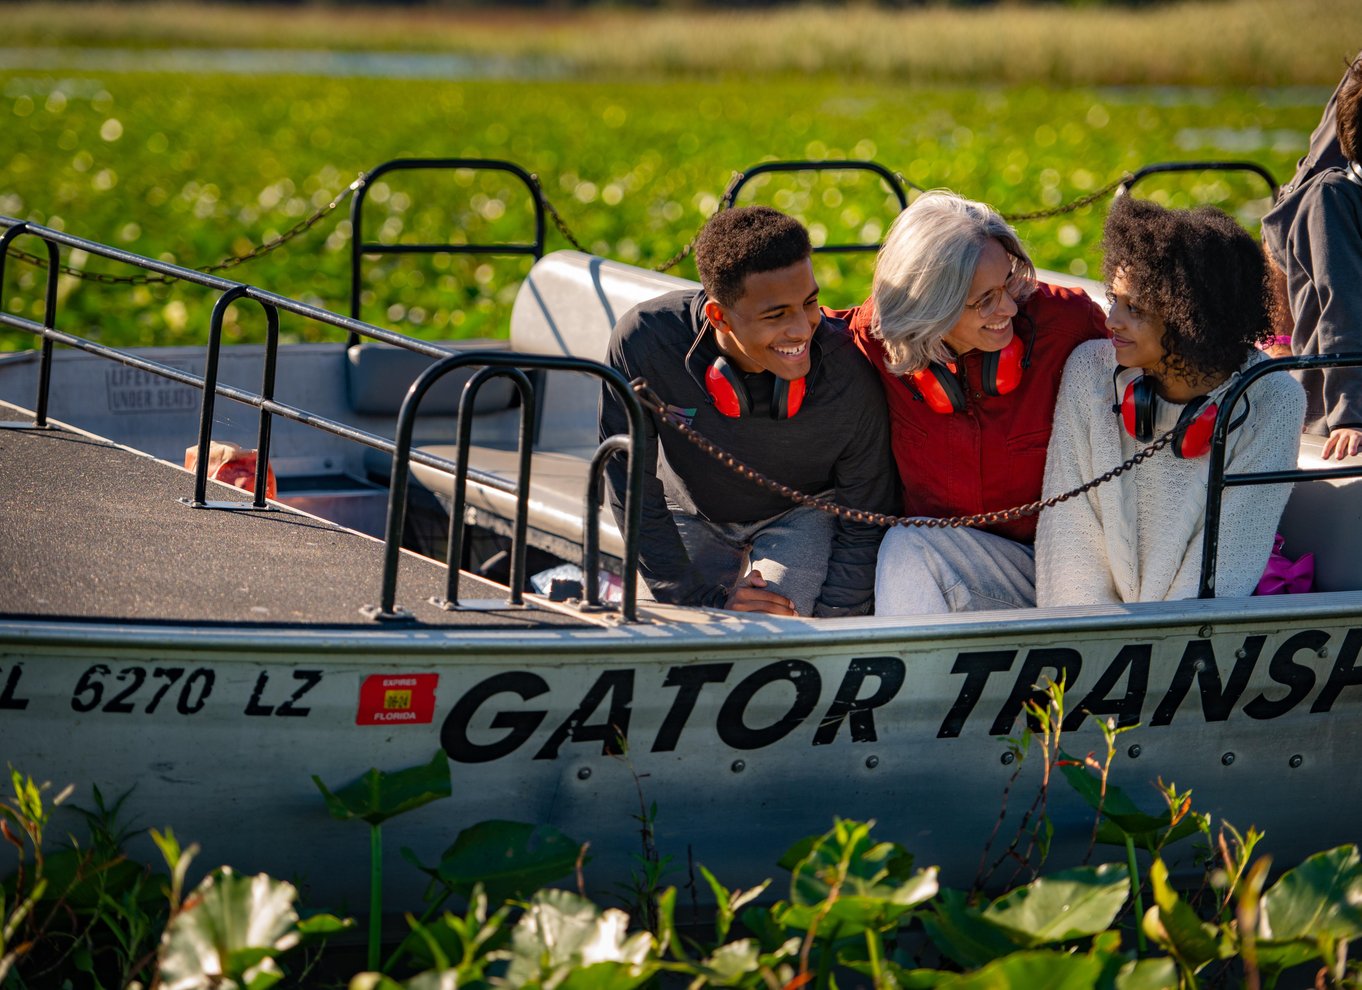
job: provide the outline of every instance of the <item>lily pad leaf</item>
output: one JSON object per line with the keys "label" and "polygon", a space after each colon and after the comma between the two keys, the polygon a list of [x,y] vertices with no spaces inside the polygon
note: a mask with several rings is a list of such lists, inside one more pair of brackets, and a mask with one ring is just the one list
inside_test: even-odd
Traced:
{"label": "lily pad leaf", "polygon": [[[841,935],[851,935],[863,930],[884,928],[938,891],[936,868],[913,872],[913,857],[895,843],[877,842],[870,837],[871,824],[838,819],[832,830],[815,840],[794,868],[791,884],[791,905],[780,919],[787,925],[807,930],[814,916],[824,912],[828,923],[836,924]],[[829,910],[825,904],[835,888],[837,895]]]}
{"label": "lily pad leaf", "polygon": [[333,792],[315,775],[311,778],[322,793],[332,817],[341,820],[359,819],[376,826],[388,819],[436,800],[450,796],[452,792],[448,759],[442,750],[437,750],[430,763],[388,773],[372,768],[356,780]]}
{"label": "lily pad leaf", "polygon": [[1132,961],[1124,965],[1117,974],[1115,980],[1116,990],[1175,990],[1180,984],[1179,974],[1176,963],[1172,958],[1165,956]]}
{"label": "lily pad leaf", "polygon": [[1105,864],[1097,867],[1080,867],[1037,879],[1000,897],[981,912],[984,919],[1006,930],[1013,939],[1027,948],[1094,935],[1108,928],[1124,905],[1129,891],[1129,872],[1124,864]]}
{"label": "lily pad leaf", "polygon": [[323,938],[355,928],[355,922],[353,918],[341,918],[328,913],[317,913],[301,919],[297,926],[299,932],[306,938]]}
{"label": "lily pad leaf", "polygon": [[[628,990],[651,977],[657,968],[653,938],[647,931],[628,935],[629,916],[616,908],[602,911],[591,902],[568,891],[549,889],[536,893],[513,931],[505,982],[508,987],[538,986],[596,988],[600,990]],[[616,964],[596,970],[598,964]],[[584,983],[589,972],[594,980]]]}
{"label": "lily pad leaf", "polygon": [[299,942],[298,917],[293,905],[297,893],[293,886],[265,875],[241,876],[224,867],[205,878],[166,927],[158,962],[163,990],[265,990],[284,976],[273,959]]}
{"label": "lily pad leaf", "polygon": [[922,921],[929,938],[941,952],[962,967],[969,969],[978,968],[1000,957],[1008,955],[1023,947],[1008,930],[984,918],[980,910],[969,906],[963,892],[945,888],[933,903],[931,912],[922,914]]}
{"label": "lily pad leaf", "polygon": [[1332,962],[1327,958],[1321,958],[1320,944],[1316,941],[1303,939],[1292,941],[1255,941],[1255,951],[1258,967],[1262,973],[1271,978],[1278,976],[1286,969],[1318,959],[1325,963]]}
{"label": "lily pad leaf", "polygon": [[1263,896],[1258,933],[1262,939],[1276,941],[1325,937],[1350,939],[1362,934],[1362,859],[1356,845],[1347,845],[1312,855],[1298,866],[1285,872]]}
{"label": "lily pad leaf", "polygon": [[581,854],[581,844],[551,826],[490,819],[464,829],[444,852],[434,874],[454,892],[468,897],[477,883],[483,883],[489,903],[500,904],[509,899],[522,898],[551,883],[571,874]]}
{"label": "lily pad leaf", "polygon": [[1010,954],[970,973],[946,975],[935,985],[943,990],[1032,990],[1042,987],[1046,990],[1090,990],[1099,984],[1104,964],[1101,959],[1088,955],[1077,955],[1050,950],[1031,950]]}
{"label": "lily pad leaf", "polygon": [[761,964],[761,948],[755,939],[747,938],[720,945],[713,954],[700,963],[699,968],[709,986],[735,986],[741,984],[748,975],[757,972]]}

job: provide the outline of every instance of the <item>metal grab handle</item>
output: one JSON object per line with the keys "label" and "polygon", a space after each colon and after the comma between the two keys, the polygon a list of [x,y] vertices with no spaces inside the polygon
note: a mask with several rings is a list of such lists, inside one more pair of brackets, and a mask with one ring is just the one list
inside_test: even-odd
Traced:
{"label": "metal grab handle", "polygon": [[[11,243],[19,236],[28,234],[39,237],[45,245],[48,255],[47,277],[45,287],[44,329],[55,331],[60,257],[57,244],[27,222],[19,222],[0,236],[0,312],[3,312],[3,293],[6,257]],[[39,376],[34,425],[41,428],[46,428],[53,350],[53,340],[44,335],[40,349]]]}
{"label": "metal grab handle", "polygon": [[[617,370],[589,359],[552,355],[536,355],[499,351],[472,351],[444,358],[424,370],[411,385],[398,414],[385,533],[385,553],[379,607],[366,609],[364,613],[380,621],[408,618],[408,613],[395,607],[396,590],[414,424],[419,405],[434,384],[445,375],[464,366],[480,365],[486,368],[583,372],[601,379],[622,398],[629,418],[629,452],[627,472],[624,537],[624,582],[621,612],[626,621],[636,621],[637,550],[642,510],[644,415],[642,405],[628,382]],[[518,488],[518,498],[527,497],[527,484]],[[528,445],[522,445],[522,463],[528,456]],[[466,459],[466,452],[461,449],[460,466]],[[458,561],[448,561],[450,568],[457,568]]]}
{"label": "metal grab handle", "polygon": [[1321,470],[1294,469],[1226,475],[1224,462],[1233,409],[1253,382],[1270,373],[1295,369],[1319,369],[1342,366],[1362,366],[1362,353],[1354,352],[1343,354],[1287,357],[1261,362],[1241,373],[1225,394],[1215,421],[1209,454],[1206,513],[1202,552],[1202,564],[1198,598],[1214,598],[1220,527],[1220,515],[1224,488],[1310,480],[1327,480],[1362,476],[1362,466]]}
{"label": "metal grab handle", "polygon": [[[228,307],[237,300],[248,297],[249,286],[242,284],[228,290],[219,297],[212,312],[204,375],[193,497],[190,505],[195,508],[207,508],[206,486],[218,373],[223,323]],[[255,490],[251,507],[265,509],[271,430],[271,414],[267,405],[261,403],[259,410]],[[262,403],[272,403],[276,373],[279,332],[279,315],[277,307],[262,300],[257,300],[265,311],[267,322],[267,339],[261,393]]]}
{"label": "metal grab handle", "polygon": [[483,384],[495,377],[510,377],[519,393],[521,412],[518,440],[518,465],[516,495],[516,510],[513,533],[509,604],[522,605],[528,517],[534,409],[534,390],[528,376],[518,368],[487,367],[476,373],[465,384],[459,403],[455,477],[446,560],[449,567],[444,608],[458,607],[458,575],[463,553],[463,538],[469,454],[471,446],[473,410],[477,394]]}
{"label": "metal grab handle", "polygon": [[[899,175],[879,163],[865,160],[790,160],[782,161],[764,162],[735,173],[721,197],[719,210],[729,209],[733,206],[740,191],[749,182],[760,174],[787,172],[861,171],[874,173],[880,177],[897,199],[900,212],[908,206],[908,198]],[[877,251],[880,245],[876,243],[822,245],[814,248],[815,253],[832,253]]]}
{"label": "metal grab handle", "polygon": [[1141,168],[1117,186],[1116,196],[1126,195],[1136,183],[1147,176],[1162,173],[1173,173],[1199,171],[1244,171],[1260,176],[1269,187],[1272,199],[1276,199],[1279,187],[1271,172],[1257,163],[1245,161],[1190,161],[1156,163]]}

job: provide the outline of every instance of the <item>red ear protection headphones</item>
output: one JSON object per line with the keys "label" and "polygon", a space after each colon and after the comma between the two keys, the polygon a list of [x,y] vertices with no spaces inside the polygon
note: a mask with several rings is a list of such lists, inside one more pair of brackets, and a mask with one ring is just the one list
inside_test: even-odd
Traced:
{"label": "red ear protection headphones", "polygon": [[[1143,444],[1155,441],[1157,404],[1160,400],[1156,394],[1154,380],[1140,371],[1127,381],[1124,390],[1120,392],[1120,377],[1133,370],[1118,366],[1113,375],[1113,390],[1118,399],[1112,410],[1118,414],[1128,434]],[[1219,407],[1207,394],[1195,398],[1184,406],[1173,429],[1170,445],[1177,458],[1192,459],[1208,454]],[[1245,410],[1230,426],[1231,431],[1241,425],[1248,414],[1248,399],[1245,395]]]}
{"label": "red ear protection headphones", "polygon": [[[934,362],[909,376],[910,387],[934,412],[945,414],[964,411],[967,405],[965,390],[957,376],[957,363]],[[1012,340],[1001,350],[984,354],[981,369],[982,386],[986,394],[996,396],[1011,393],[1020,383],[1023,371],[1029,365],[1031,345],[1034,341],[1034,328],[1028,344],[1024,347],[1019,337],[1014,335]]]}
{"label": "red ear protection headphones", "polygon": [[[752,402],[743,380],[742,373],[720,354],[707,368],[704,375],[705,389],[720,413],[731,418],[739,418],[752,415]],[[806,393],[806,377],[787,381],[773,375],[774,381],[769,407],[769,416],[778,420],[791,418],[799,411]]]}

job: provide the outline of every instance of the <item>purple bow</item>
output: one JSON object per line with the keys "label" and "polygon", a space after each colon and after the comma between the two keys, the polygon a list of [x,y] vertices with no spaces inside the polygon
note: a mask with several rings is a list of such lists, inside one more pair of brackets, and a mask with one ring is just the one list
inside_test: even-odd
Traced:
{"label": "purple bow", "polygon": [[1307,553],[1293,562],[1282,553],[1284,538],[1277,533],[1264,572],[1253,594],[1263,595],[1305,593],[1312,590],[1314,573],[1314,553]]}

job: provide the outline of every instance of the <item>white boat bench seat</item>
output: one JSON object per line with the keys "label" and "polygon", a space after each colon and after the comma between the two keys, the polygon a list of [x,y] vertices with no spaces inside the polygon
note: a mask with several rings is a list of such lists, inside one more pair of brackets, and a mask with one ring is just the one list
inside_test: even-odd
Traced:
{"label": "white boat bench seat", "polygon": [[[510,348],[514,353],[575,356],[604,362],[611,330],[619,317],[639,303],[671,291],[698,287],[698,283],[573,251],[552,252],[535,264],[518,291],[511,315]],[[597,406],[601,383],[595,376],[572,372],[543,373],[537,385],[538,428],[531,473],[529,520],[532,542],[559,553],[564,543],[580,548],[584,532],[582,516],[590,458],[598,446]],[[474,427],[469,466],[515,482],[517,466],[516,444],[519,410],[480,416]],[[466,498],[472,509],[509,522],[514,518],[515,496],[470,479]],[[617,559],[623,554],[622,538],[607,505],[600,514],[601,553]],[[452,498],[453,475],[414,464],[413,477],[444,499]],[[420,445],[422,450],[453,460],[456,451],[452,445]]]}
{"label": "white boat bench seat", "polygon": [[[1295,484],[1278,528],[1284,539],[1284,551],[1292,560],[1310,551],[1315,557],[1315,592],[1362,590],[1362,477],[1330,480],[1304,481]],[[1325,437],[1307,434],[1302,437],[1298,465],[1301,469],[1318,470],[1354,465],[1362,460],[1362,454],[1340,461],[1325,461],[1321,455]]]}

